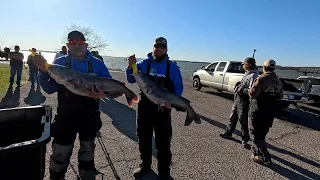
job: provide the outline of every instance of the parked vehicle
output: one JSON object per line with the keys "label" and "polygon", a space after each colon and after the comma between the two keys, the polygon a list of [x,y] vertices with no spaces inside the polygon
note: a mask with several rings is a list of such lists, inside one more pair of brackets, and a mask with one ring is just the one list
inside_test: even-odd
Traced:
{"label": "parked vehicle", "polygon": [[[233,93],[236,86],[240,83],[245,72],[241,64],[243,62],[235,61],[216,61],[198,70],[193,73],[193,87],[195,90],[199,90],[203,87],[210,87],[215,89],[221,92],[224,91],[231,92]],[[281,109],[287,108],[290,104],[304,100],[303,97],[308,93],[304,93],[308,90],[306,87],[306,82],[303,80],[280,78],[283,84],[284,92],[284,97],[280,100],[278,105],[280,110]]]}
{"label": "parked vehicle", "polygon": [[199,70],[193,73],[193,85],[194,89],[199,90],[203,87],[211,87],[216,89],[219,91],[226,91],[233,92],[235,87],[235,86],[239,84],[245,72],[245,71],[242,67],[241,62],[233,61],[217,61],[212,63],[205,67],[203,67]]}
{"label": "parked vehicle", "polygon": [[310,85],[308,88],[309,90],[307,91],[307,95],[310,99],[311,100],[318,102],[320,101],[320,77],[308,76],[301,76],[296,79],[301,80],[307,81],[311,84]]}

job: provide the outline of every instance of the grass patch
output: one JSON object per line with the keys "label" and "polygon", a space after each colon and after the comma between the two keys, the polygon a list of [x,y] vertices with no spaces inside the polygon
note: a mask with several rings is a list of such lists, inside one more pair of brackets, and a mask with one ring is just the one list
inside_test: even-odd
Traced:
{"label": "grass patch", "polygon": [[[10,66],[8,65],[0,65],[0,93],[1,95],[5,93],[6,93],[7,90],[9,86],[10,72]],[[26,83],[27,77],[28,72],[27,74],[28,69],[24,68],[23,69],[21,82],[21,86],[25,81]],[[15,75],[14,83],[15,85],[16,77],[16,76]]]}

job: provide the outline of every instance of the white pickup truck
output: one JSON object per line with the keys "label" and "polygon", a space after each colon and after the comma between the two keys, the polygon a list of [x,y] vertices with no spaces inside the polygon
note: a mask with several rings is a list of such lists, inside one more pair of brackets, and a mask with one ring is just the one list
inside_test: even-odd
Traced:
{"label": "white pickup truck", "polygon": [[[245,72],[241,64],[243,62],[235,61],[216,61],[198,70],[193,73],[193,89],[199,90],[203,87],[210,87],[215,89],[221,92],[223,91],[234,92],[235,87],[240,83]],[[283,82],[284,96],[279,102],[278,105],[279,105],[279,109],[283,109],[296,102],[301,102],[303,97],[307,94],[304,91],[304,80],[289,79],[283,78],[278,78]]]}
{"label": "white pickup truck", "polygon": [[245,71],[242,66],[241,62],[235,61],[216,61],[198,70],[193,73],[193,85],[194,89],[199,90],[204,86],[205,87],[211,87],[219,91],[225,91],[234,92],[234,90],[235,86],[239,84],[241,80],[244,75]]}

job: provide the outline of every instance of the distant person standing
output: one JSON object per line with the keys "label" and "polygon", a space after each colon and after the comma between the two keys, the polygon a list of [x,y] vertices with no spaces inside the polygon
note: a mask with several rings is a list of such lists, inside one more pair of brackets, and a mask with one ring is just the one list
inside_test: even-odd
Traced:
{"label": "distant person standing", "polygon": [[67,55],[67,47],[66,46],[62,46],[62,50],[58,53],[55,55],[54,59],[56,59]]}
{"label": "distant person standing", "polygon": [[104,62],[102,56],[100,56],[98,51],[93,51],[91,52],[93,56],[97,58],[103,62]]}
{"label": "distant person standing", "polygon": [[231,114],[229,118],[229,123],[224,133],[219,135],[224,138],[231,138],[232,134],[234,131],[237,123],[239,120],[241,127],[242,145],[249,150],[250,146],[248,143],[249,139],[250,139],[248,125],[248,112],[250,100],[249,102],[249,96],[248,92],[252,85],[255,80],[259,75],[257,71],[256,62],[254,58],[249,57],[247,58],[246,58],[242,64],[245,71],[246,71],[240,83],[235,89],[235,97],[234,104],[232,108]]}
{"label": "distant person standing", "polygon": [[20,48],[17,44],[14,48],[15,51],[10,53],[9,55],[10,61],[10,86],[12,86],[14,81],[15,74],[17,74],[17,79],[16,81],[17,87],[21,87],[21,78],[23,67],[23,61],[24,57],[23,53],[19,52],[20,50]]}
{"label": "distant person standing", "polygon": [[282,98],[283,94],[283,87],[281,82],[274,71],[277,63],[273,60],[266,60],[263,65],[263,74],[256,79],[252,87],[249,91],[250,100],[249,119],[249,126],[250,134],[253,140],[253,145],[251,149],[253,153],[251,157],[252,160],[258,163],[262,163],[267,165],[271,163],[271,158],[270,154],[267,149],[265,139],[270,127],[272,127],[273,122],[275,114],[276,100]]}
{"label": "distant person standing", "polygon": [[[38,68],[34,63],[32,60],[34,58],[30,55],[32,54],[30,54],[27,59],[27,63],[29,67],[29,78],[33,87],[35,84],[36,81],[37,83],[38,87],[39,86],[39,82],[37,77],[38,73]],[[36,48],[32,48],[32,51],[35,52],[36,52]]]}

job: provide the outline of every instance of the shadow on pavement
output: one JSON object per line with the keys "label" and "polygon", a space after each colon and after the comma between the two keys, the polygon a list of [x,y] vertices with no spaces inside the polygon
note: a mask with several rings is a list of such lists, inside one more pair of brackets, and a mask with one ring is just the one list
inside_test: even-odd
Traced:
{"label": "shadow on pavement", "polygon": [[7,90],[6,94],[5,95],[1,100],[0,104],[0,108],[14,108],[19,106],[20,104],[19,99],[20,101],[20,89],[18,86],[13,93],[13,89],[11,85]]}
{"label": "shadow on pavement", "polygon": [[[303,111],[298,109],[287,108],[285,109],[280,111],[276,114],[276,118],[279,119],[290,122],[294,124],[295,124],[307,127],[311,129],[318,130],[319,132],[320,128],[320,120],[319,116],[315,115],[320,113],[320,111],[313,112],[307,109],[307,111]],[[234,94],[230,93],[219,92],[209,91],[203,91],[206,93],[218,96],[229,100],[234,101]],[[308,119],[307,121],[305,120]]]}
{"label": "shadow on pavement", "polygon": [[31,86],[30,90],[27,97],[24,100],[25,103],[33,106],[36,105],[38,105],[44,102],[45,102],[46,98],[41,92],[40,88],[41,87],[37,86],[36,90],[34,86]]}
{"label": "shadow on pavement", "polygon": [[[276,156],[272,155],[272,159],[277,161],[297,171],[302,174],[299,174],[279,165],[275,163],[274,163],[270,166],[266,166],[279,174],[287,178],[292,179],[319,179],[320,177],[319,175],[312,172],[308,170],[294,164]],[[320,169],[320,164],[317,162],[306,158],[292,152],[282,149],[281,149],[270,144],[268,144],[268,148],[283,154],[289,155],[299,160],[316,167]],[[213,125],[222,129],[226,129],[226,125],[201,115],[199,115],[200,118],[205,121]],[[240,131],[236,129],[233,133],[240,137],[241,136],[241,132]],[[231,138],[233,139],[230,139],[238,143],[242,143],[240,142],[242,141]]]}
{"label": "shadow on pavement", "polygon": [[285,108],[287,109],[281,111],[277,113],[276,118],[279,119],[295,124],[310,128],[311,129],[318,130],[319,132],[320,128],[320,119],[316,115],[296,109],[289,108]]}
{"label": "shadow on pavement", "polygon": [[151,171],[142,178],[135,178],[135,180],[158,180],[158,176],[151,168]]}
{"label": "shadow on pavement", "polygon": [[233,101],[234,101],[234,94],[222,92],[218,92],[208,91],[203,91],[206,93],[222,97],[223,98]]}
{"label": "shadow on pavement", "polygon": [[[136,110],[116,101],[117,100],[110,100],[106,100],[106,102],[101,102],[100,105],[100,111],[108,115],[112,120],[112,124],[122,133],[131,139],[136,142],[138,142],[138,140],[136,132]],[[156,154],[155,140],[153,136],[152,139],[153,147],[152,145],[153,152],[152,152],[154,157],[157,157]]]}

